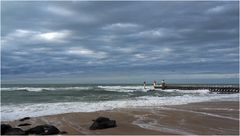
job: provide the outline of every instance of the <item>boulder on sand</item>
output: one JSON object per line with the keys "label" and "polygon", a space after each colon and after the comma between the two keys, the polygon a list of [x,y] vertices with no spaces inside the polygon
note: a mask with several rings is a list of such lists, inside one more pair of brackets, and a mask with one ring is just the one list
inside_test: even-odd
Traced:
{"label": "boulder on sand", "polygon": [[110,120],[109,118],[103,117],[99,117],[95,120],[92,121],[94,121],[92,125],[91,125],[89,129],[91,130],[102,129],[108,128],[112,128],[117,126],[116,123],[116,121],[114,120]]}
{"label": "boulder on sand", "polygon": [[29,129],[25,131],[27,133],[25,134],[29,134],[44,135],[50,135],[59,134],[60,132],[55,126],[49,125],[41,125],[37,126],[33,128]]}
{"label": "boulder on sand", "polygon": [[2,135],[25,135],[25,133],[22,129],[18,128],[12,128],[8,129],[5,133],[5,134]]}
{"label": "boulder on sand", "polygon": [[8,130],[12,128],[10,125],[6,124],[1,124],[1,135],[4,135]]}

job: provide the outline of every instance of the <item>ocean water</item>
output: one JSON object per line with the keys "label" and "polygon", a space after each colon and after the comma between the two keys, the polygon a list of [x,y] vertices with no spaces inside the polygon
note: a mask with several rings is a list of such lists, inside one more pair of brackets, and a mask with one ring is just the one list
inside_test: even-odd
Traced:
{"label": "ocean water", "polygon": [[1,120],[4,121],[17,119],[28,116],[34,117],[39,116],[57,114],[71,112],[91,112],[105,110],[111,110],[117,108],[140,108],[169,105],[178,105],[197,102],[212,101],[222,101],[220,100],[238,101],[239,97],[239,94],[220,94],[212,93],[207,90],[175,90],[171,89],[167,90],[162,90],[160,89],[155,91],[149,92],[146,90],[152,89],[152,86],[148,86],[145,90],[142,85],[130,85],[126,84],[112,85],[97,85],[61,84],[49,84],[45,85],[39,84],[33,84],[29,85],[1,85]]}

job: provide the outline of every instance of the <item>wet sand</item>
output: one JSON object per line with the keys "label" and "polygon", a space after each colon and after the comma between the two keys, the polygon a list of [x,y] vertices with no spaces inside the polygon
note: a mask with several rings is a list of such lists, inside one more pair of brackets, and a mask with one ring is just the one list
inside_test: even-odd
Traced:
{"label": "wet sand", "polygon": [[[125,109],[116,109],[109,111],[103,111],[87,113],[70,113],[32,118],[28,120],[21,122],[17,120],[13,121],[1,122],[2,123],[7,123],[12,126],[16,126],[22,123],[29,123],[33,125],[27,126],[19,127],[24,130],[28,129],[28,128],[43,124],[51,124],[59,128],[59,130],[67,132],[68,135],[72,134],[109,135],[107,134],[116,135],[121,135],[125,134],[132,135],[155,135],[178,134],[187,135],[191,134],[206,135],[239,135],[239,101],[224,101],[222,102],[211,102],[195,103],[183,105],[170,106],[158,107],[148,107]],[[104,116],[117,121],[117,127],[99,130],[89,130],[93,120],[100,116]]]}

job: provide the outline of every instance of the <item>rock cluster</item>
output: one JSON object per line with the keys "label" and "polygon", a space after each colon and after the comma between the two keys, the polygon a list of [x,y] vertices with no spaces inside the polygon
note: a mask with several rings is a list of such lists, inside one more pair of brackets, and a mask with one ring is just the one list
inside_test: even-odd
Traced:
{"label": "rock cluster", "polygon": [[[44,125],[39,125],[29,129],[25,130],[25,131],[20,128],[14,128],[8,124],[1,124],[1,135],[50,135],[63,134],[67,134],[67,132],[63,131],[62,132],[57,128],[55,126],[46,124]],[[90,130],[103,129],[116,127],[117,125],[115,120],[110,120],[109,118],[103,117],[99,117],[95,120],[93,120],[93,124],[89,127]],[[26,123],[22,123],[17,126],[19,127],[24,126],[28,126],[32,124]],[[26,118],[20,119],[21,122],[27,120],[31,118],[27,117]]]}
{"label": "rock cluster", "polygon": [[[46,124],[44,125],[39,125],[35,127],[25,130],[25,131],[20,128],[14,128],[11,126],[7,124],[1,124],[1,135],[53,135],[67,133],[65,132],[60,132],[55,126]],[[22,126],[28,126],[32,124],[27,123],[23,123],[18,125],[19,127]],[[22,122],[23,121],[31,119],[29,117],[25,117],[25,118],[18,120]]]}
{"label": "rock cluster", "polygon": [[33,128],[27,129],[29,130],[24,131],[20,128],[12,128],[10,125],[6,124],[1,124],[1,135],[49,135],[62,134],[55,126],[49,125],[45,124],[47,125],[40,125]]}

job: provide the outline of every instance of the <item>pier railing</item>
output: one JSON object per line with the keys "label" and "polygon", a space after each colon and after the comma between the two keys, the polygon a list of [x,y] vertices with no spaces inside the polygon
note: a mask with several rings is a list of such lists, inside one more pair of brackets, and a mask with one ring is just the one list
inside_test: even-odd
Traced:
{"label": "pier railing", "polygon": [[239,93],[239,85],[181,85],[167,84],[163,86],[161,85],[154,86],[155,89],[171,89],[188,90],[208,90],[212,92],[225,93]]}

